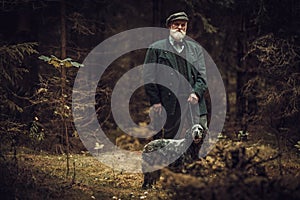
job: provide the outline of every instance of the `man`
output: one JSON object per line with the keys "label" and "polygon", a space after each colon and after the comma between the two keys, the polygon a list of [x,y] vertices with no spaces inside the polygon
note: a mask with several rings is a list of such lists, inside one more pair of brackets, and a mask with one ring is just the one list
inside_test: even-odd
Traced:
{"label": "man", "polygon": [[[162,116],[162,107],[165,108],[167,117],[166,122],[161,130],[154,137],[154,139],[161,138],[174,138],[174,136],[182,130],[184,123],[180,123],[182,119],[188,118],[189,126],[193,123],[201,123],[207,130],[207,111],[204,96],[205,91],[207,90],[204,55],[201,46],[191,41],[185,39],[187,29],[188,17],[185,12],[180,12],[170,15],[166,20],[166,25],[169,30],[169,37],[165,39],[153,43],[148,49],[145,60],[145,64],[153,63],[150,65],[144,65],[144,81],[150,83],[145,85],[145,91],[149,98],[152,109],[158,116]],[[180,73],[188,82],[191,86],[187,86],[177,73]],[[168,66],[173,70],[160,70],[160,65]],[[158,83],[163,80],[168,82],[167,84],[169,88]]]}

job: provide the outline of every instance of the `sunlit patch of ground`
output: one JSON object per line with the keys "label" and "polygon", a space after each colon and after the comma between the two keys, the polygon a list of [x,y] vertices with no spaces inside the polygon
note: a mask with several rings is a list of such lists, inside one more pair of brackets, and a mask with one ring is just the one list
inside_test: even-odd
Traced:
{"label": "sunlit patch of ground", "polygon": [[[95,158],[87,154],[78,154],[70,156],[69,165],[69,174],[67,177],[66,155],[53,155],[41,153],[36,155],[34,154],[22,153],[18,155],[18,170],[20,174],[26,174],[26,176],[16,177],[16,179],[9,181],[7,179],[7,185],[2,184],[1,194],[5,195],[9,198],[14,198],[21,199],[25,197],[29,199],[112,199],[168,199],[166,191],[160,189],[162,185],[157,185],[157,189],[153,190],[145,190],[141,189],[142,179],[142,174],[138,173],[125,173],[113,170],[113,169],[104,165]],[[17,185],[8,185],[10,182]]]}

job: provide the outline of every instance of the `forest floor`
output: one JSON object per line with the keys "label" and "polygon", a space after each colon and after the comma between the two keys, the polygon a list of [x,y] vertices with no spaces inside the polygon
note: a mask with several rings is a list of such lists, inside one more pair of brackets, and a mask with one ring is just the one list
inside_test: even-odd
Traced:
{"label": "forest floor", "polygon": [[[1,199],[89,199],[163,199],[168,199],[168,191],[160,189],[162,184],[157,184],[157,189],[153,190],[145,190],[141,188],[143,178],[142,174],[134,173],[123,173],[106,166],[100,162],[94,157],[88,154],[74,154],[70,155],[70,170],[67,177],[66,155],[55,155],[43,153],[29,153],[26,148],[23,152],[21,149],[18,155],[18,173],[22,176],[9,176],[14,178],[10,180],[3,176],[13,173],[12,167],[17,167],[7,163],[7,166],[10,166],[10,170],[7,169],[8,174],[1,174],[2,178],[6,178],[6,184],[1,183]],[[11,187],[13,185],[16,187]]]}
{"label": "forest floor", "polygon": [[[278,159],[277,149],[269,145],[250,142],[240,142],[229,140],[220,141],[207,157],[185,167],[184,173],[180,173],[164,169],[155,189],[142,189],[143,175],[138,173],[122,173],[104,165],[88,153],[71,154],[69,160],[69,172],[67,177],[67,168],[66,155],[32,151],[26,148],[19,148],[16,157],[12,153],[1,156],[0,191],[1,199],[98,199],[102,200],[111,199],[149,199],[153,200],[164,199],[276,199],[288,198],[293,199],[300,199],[300,156],[296,153],[286,152]],[[238,152],[237,160],[233,159],[234,153]]]}

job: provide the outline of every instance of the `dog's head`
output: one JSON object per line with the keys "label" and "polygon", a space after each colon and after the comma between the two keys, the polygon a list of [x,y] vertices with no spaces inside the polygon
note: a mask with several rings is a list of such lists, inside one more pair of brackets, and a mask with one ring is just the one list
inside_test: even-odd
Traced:
{"label": "dog's head", "polygon": [[193,140],[193,142],[198,143],[202,141],[202,139],[204,139],[205,130],[203,126],[199,124],[196,124],[192,126],[191,131],[191,136]]}

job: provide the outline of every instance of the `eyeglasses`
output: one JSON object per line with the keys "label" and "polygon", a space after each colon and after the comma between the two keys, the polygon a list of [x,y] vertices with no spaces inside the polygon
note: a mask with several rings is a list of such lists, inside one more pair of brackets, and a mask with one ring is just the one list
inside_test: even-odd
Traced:
{"label": "eyeglasses", "polygon": [[182,28],[186,28],[187,24],[187,22],[174,22],[171,24],[171,28],[177,28],[181,27]]}

